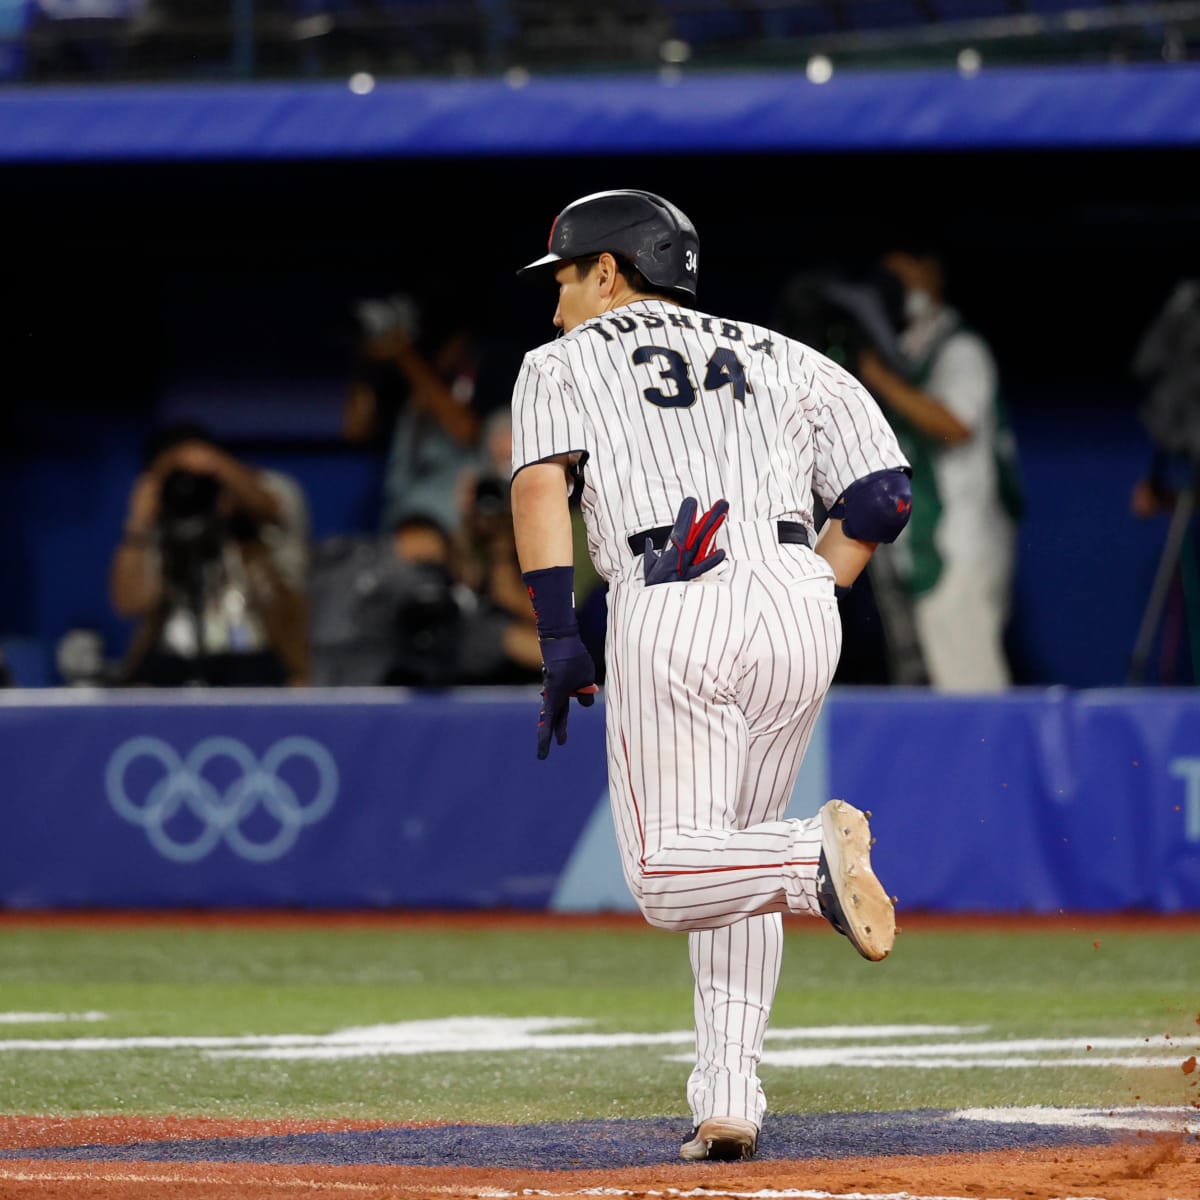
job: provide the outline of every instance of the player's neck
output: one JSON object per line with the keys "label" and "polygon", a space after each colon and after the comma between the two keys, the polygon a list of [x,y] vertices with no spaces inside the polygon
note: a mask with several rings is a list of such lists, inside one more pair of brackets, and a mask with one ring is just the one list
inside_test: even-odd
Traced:
{"label": "player's neck", "polygon": [[637,291],[631,288],[624,288],[618,293],[614,293],[613,297],[608,301],[606,308],[602,310],[606,312],[641,301],[658,301],[678,305],[677,301],[661,295]]}

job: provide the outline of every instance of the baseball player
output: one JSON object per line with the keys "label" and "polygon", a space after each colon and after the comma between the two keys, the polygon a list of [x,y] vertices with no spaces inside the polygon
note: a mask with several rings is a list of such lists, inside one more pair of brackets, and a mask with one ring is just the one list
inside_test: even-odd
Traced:
{"label": "baseball player", "polygon": [[[557,339],[527,353],[514,388],[512,504],[519,559],[535,610],[544,663],[537,756],[566,741],[569,699],[590,707],[597,691],[593,662],[580,639],[574,609],[569,495],[580,478],[591,560],[609,585],[605,703],[609,786],[625,877],[649,924],[687,934],[695,984],[696,1063],[686,1087],[695,1127],[680,1152],[688,1160],[746,1158],[754,1153],[767,1102],[756,1071],[780,969],[783,912],[825,916],[868,960],[883,960],[895,940],[894,904],[870,868],[868,816],[841,800],[830,800],[815,819],[785,821],[783,814],[840,653],[841,633],[834,586],[851,586],[879,543],[895,539],[910,509],[909,466],[874,400],[844,370],[811,349],[766,328],[695,311],[699,246],[695,227],[677,207],[648,191],[620,190],[587,195],[565,207],[552,226],[548,253],[517,273],[558,283]],[[819,539],[814,535],[813,491],[829,511]]]}

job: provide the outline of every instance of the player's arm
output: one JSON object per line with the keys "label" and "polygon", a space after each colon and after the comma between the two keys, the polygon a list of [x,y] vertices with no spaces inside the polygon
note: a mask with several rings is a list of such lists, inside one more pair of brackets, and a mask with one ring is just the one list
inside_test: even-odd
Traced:
{"label": "player's arm", "polygon": [[563,566],[573,567],[574,557],[572,527],[568,503],[570,460],[567,455],[524,467],[512,478],[511,501],[518,558],[523,572]]}
{"label": "player's arm", "polygon": [[879,542],[894,542],[911,516],[911,469],[877,401],[847,370],[827,362],[814,376],[810,398],[816,455],[814,488],[827,507],[828,517],[814,550],[830,563],[838,588],[849,588],[866,567]]}
{"label": "player's arm", "polygon": [[850,587],[865,568],[879,543],[895,541],[910,519],[912,503],[910,469],[906,466],[873,471],[850,484],[829,510],[829,516],[814,550],[831,564],[838,587]]}
{"label": "player's arm", "polygon": [[836,587],[849,589],[866,567],[878,544],[852,538],[845,534],[842,520],[831,518],[825,522],[816,544],[815,552],[826,560],[834,571]]}
{"label": "player's arm", "polygon": [[511,498],[515,536],[522,577],[534,608],[543,667],[542,703],[539,717],[537,751],[540,760],[549,754],[551,733],[560,746],[566,742],[570,697],[575,696],[584,707],[592,705],[596,690],[594,662],[580,638],[574,604],[574,550],[569,505],[569,472],[574,458],[565,455],[523,466],[512,479]]}

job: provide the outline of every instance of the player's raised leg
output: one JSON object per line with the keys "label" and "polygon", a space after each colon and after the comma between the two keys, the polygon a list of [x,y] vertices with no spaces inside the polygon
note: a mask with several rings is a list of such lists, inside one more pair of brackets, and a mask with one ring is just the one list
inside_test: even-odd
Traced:
{"label": "player's raised leg", "polygon": [[[686,931],[718,927],[755,915],[789,910],[819,914],[814,886],[820,847],[816,823],[776,819],[749,825],[737,808],[746,766],[749,735],[746,719],[735,701],[747,601],[737,588],[697,583],[674,589],[621,584],[611,590],[609,670],[606,682],[610,783],[616,828],[632,889],[648,921],[661,928]],[[666,629],[686,630],[686,636],[667,636]]]}

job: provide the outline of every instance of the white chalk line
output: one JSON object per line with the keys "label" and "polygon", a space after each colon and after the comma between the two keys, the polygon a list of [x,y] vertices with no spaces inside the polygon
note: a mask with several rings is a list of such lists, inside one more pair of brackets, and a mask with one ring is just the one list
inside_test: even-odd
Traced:
{"label": "white chalk line", "polygon": [[[767,1188],[750,1191],[738,1191],[707,1188],[681,1189],[631,1189],[600,1187],[560,1191],[526,1188],[515,1190],[482,1186],[417,1185],[410,1187],[395,1183],[353,1183],[332,1181],[278,1180],[230,1180],[229,1187],[250,1186],[256,1189],[279,1189],[342,1193],[384,1192],[392,1196],[412,1193],[477,1198],[481,1200],[520,1200],[525,1197],[540,1197],[549,1200],[574,1200],[585,1197],[661,1197],[665,1200],[846,1200],[979,1200],[955,1195],[902,1192],[872,1193]],[[219,1186],[227,1181],[212,1175],[158,1175],[123,1173],[77,1173],[12,1171],[0,1168],[0,1181],[62,1183],[98,1183],[190,1186],[194,1185]],[[1055,1200],[1118,1200],[1118,1197],[1082,1196],[1063,1196]],[[1164,1200],[1183,1200],[1179,1197],[1164,1197]]]}
{"label": "white chalk line", "polygon": [[[591,1023],[580,1017],[453,1017],[344,1028],[325,1034],[277,1034],[226,1036],[137,1036],[0,1039],[0,1052],[151,1050],[197,1050],[220,1057],[317,1059],[445,1053],[466,1054],[516,1051],[601,1049],[653,1046],[686,1046],[695,1041],[693,1029],[646,1033],[625,1032],[599,1033],[583,1028]],[[866,1038],[884,1039],[965,1035],[987,1031],[985,1026],[880,1024],[782,1028],[766,1033],[770,1041],[803,1040],[838,1043]]]}
{"label": "white chalk line", "polygon": [[[0,1052],[105,1052],[135,1050],[200,1053],[208,1057],[271,1060],[338,1060],[438,1054],[530,1053],[658,1047],[666,1061],[693,1062],[692,1055],[683,1051],[695,1040],[692,1029],[657,1032],[596,1032],[580,1017],[458,1017],[344,1028],[323,1034],[277,1034],[226,1036],[0,1037]],[[763,1064],[772,1069],[942,1070],[1115,1068],[1160,1070],[1180,1067],[1193,1050],[1171,1040],[1147,1037],[985,1038],[988,1026],[884,1025],[839,1025],[784,1028],[768,1031]],[[28,1020],[103,1020],[103,1014],[0,1013],[0,1022],[12,1025]]]}
{"label": "white chalk line", "polygon": [[0,1024],[21,1024],[95,1022],[106,1020],[108,1015],[102,1012],[90,1011],[78,1013],[34,1012],[0,1012]]}
{"label": "white chalk line", "polygon": [[[723,1197],[732,1200],[972,1200],[968,1197],[901,1192],[881,1193],[837,1193],[820,1190],[776,1189],[767,1188],[751,1191],[738,1191],[707,1188],[681,1189],[630,1189],[602,1187],[557,1191],[527,1188],[517,1190],[489,1187],[422,1185],[407,1187],[401,1183],[360,1183],[302,1180],[239,1180],[230,1178],[229,1186],[336,1192],[386,1192],[392,1195],[408,1192],[482,1198],[489,1200],[518,1200],[523,1197],[543,1197],[552,1200],[571,1200],[582,1197],[662,1197],[666,1200],[718,1200]],[[226,1180],[211,1174],[150,1174],[126,1172],[38,1172],[0,1168],[0,1180],[14,1182],[41,1182],[61,1184],[104,1183],[126,1185],[222,1185]],[[1066,1200],[1104,1200],[1096,1198],[1062,1198]]]}
{"label": "white chalk line", "polygon": [[1200,1135],[1200,1112],[1185,1106],[1125,1106],[1106,1108],[1060,1108],[1045,1106],[973,1108],[954,1111],[948,1114],[952,1120],[1072,1129],[1090,1129],[1174,1133],[1182,1135]]}
{"label": "white chalk line", "polygon": [[[304,1189],[314,1192],[384,1192],[393,1196],[411,1193],[478,1198],[482,1200],[519,1200],[524,1197],[543,1197],[552,1200],[573,1200],[584,1197],[661,1197],[665,1200],[805,1200],[978,1200],[974,1198],[942,1194],[834,1192],[792,1189],[761,1189],[753,1191],[735,1191],[706,1188],[684,1189],[654,1189],[588,1188],[565,1191],[526,1188],[519,1190],[486,1187],[418,1185],[410,1188],[393,1183],[363,1184],[331,1181],[277,1180],[256,1180],[252,1182],[230,1179],[230,1187],[251,1186],[256,1189],[276,1188],[293,1191]],[[39,1173],[0,1169],[0,1180],[13,1182],[145,1184],[150,1185],[219,1186],[226,1181],[211,1175],[155,1175],[124,1173]],[[1119,1200],[1115,1197],[1063,1196],[1056,1200]],[[1182,1197],[1164,1197],[1164,1200],[1182,1200]]]}

